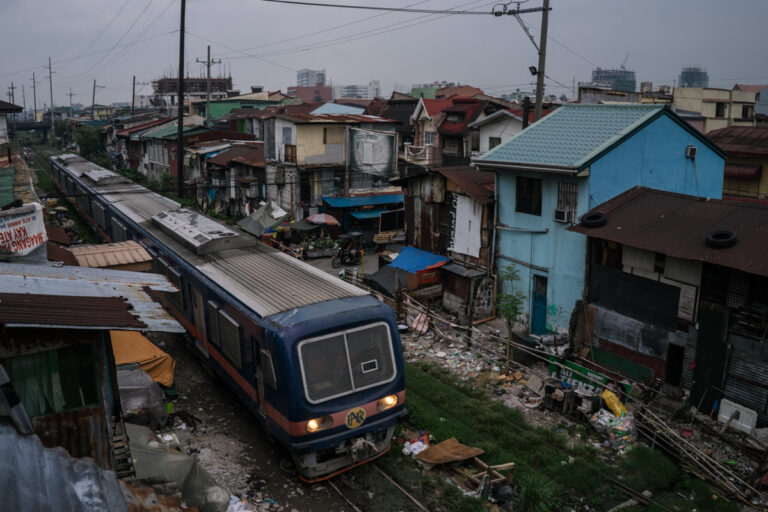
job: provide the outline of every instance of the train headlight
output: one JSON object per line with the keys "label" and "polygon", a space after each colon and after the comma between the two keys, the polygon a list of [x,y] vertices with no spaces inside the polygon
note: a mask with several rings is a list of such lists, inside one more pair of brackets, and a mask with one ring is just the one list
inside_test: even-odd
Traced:
{"label": "train headlight", "polygon": [[378,411],[383,411],[393,407],[398,403],[398,399],[397,395],[389,395],[380,399],[377,403],[377,407]]}
{"label": "train headlight", "polygon": [[307,422],[306,427],[308,432],[315,432],[323,430],[328,428],[333,425],[333,420],[331,416],[323,416],[323,417],[312,419]]}

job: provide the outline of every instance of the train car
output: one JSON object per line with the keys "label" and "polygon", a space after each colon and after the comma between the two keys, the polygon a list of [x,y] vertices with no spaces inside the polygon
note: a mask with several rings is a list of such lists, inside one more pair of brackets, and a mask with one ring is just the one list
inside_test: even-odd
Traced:
{"label": "train car", "polygon": [[396,423],[406,412],[402,349],[393,310],[364,291],[259,242],[256,238],[186,208],[74,154],[51,157],[51,174],[62,190],[102,235],[110,241],[137,240],[154,256],[154,270],[167,276],[181,291],[158,298],[187,329],[189,340],[206,365],[226,382],[273,437],[288,449],[303,481],[319,481],[374,459],[388,452]]}

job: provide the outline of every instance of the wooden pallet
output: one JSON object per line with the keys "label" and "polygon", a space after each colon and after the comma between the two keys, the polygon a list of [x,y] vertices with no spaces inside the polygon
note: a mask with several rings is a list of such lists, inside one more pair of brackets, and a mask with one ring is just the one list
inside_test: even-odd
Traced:
{"label": "wooden pallet", "polygon": [[[490,485],[497,485],[505,482],[510,484],[513,478],[515,463],[511,462],[499,465],[489,466],[477,457],[474,457],[457,465],[453,465],[453,471],[464,479],[464,488],[470,491],[474,491],[478,489],[486,475],[490,476]],[[499,471],[510,470],[507,476],[502,475]]]}

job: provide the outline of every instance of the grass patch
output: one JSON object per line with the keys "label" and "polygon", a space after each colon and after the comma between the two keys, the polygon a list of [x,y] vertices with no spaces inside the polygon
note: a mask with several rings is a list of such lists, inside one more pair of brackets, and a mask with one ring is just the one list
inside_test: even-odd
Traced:
{"label": "grass patch", "polygon": [[625,483],[634,489],[641,491],[646,490],[653,491],[671,489],[680,479],[680,472],[674,463],[661,453],[645,446],[637,446],[632,450],[621,460],[620,467],[625,477]]}
{"label": "grass patch", "polygon": [[[520,412],[488,399],[482,391],[468,387],[443,370],[431,366],[406,363],[406,376],[408,388],[407,406],[411,412],[409,422],[413,427],[426,429],[440,441],[454,436],[463,444],[482,448],[485,452],[481,459],[490,464],[516,462],[515,479],[521,490],[519,510],[566,510],[580,502],[581,498],[601,500],[600,491],[606,492],[606,484],[600,473],[609,473],[609,468],[594,457],[594,450],[569,448],[564,437],[551,430],[539,429],[527,424]],[[539,508],[542,502],[547,506],[543,509]]]}

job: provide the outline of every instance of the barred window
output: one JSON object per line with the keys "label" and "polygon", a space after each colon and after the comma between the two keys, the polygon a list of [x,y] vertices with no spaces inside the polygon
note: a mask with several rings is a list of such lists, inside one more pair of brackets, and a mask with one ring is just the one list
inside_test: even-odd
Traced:
{"label": "barred window", "polygon": [[564,183],[562,182],[558,184],[558,196],[557,209],[573,213],[575,215],[577,208],[577,195],[578,185],[574,183]]}

